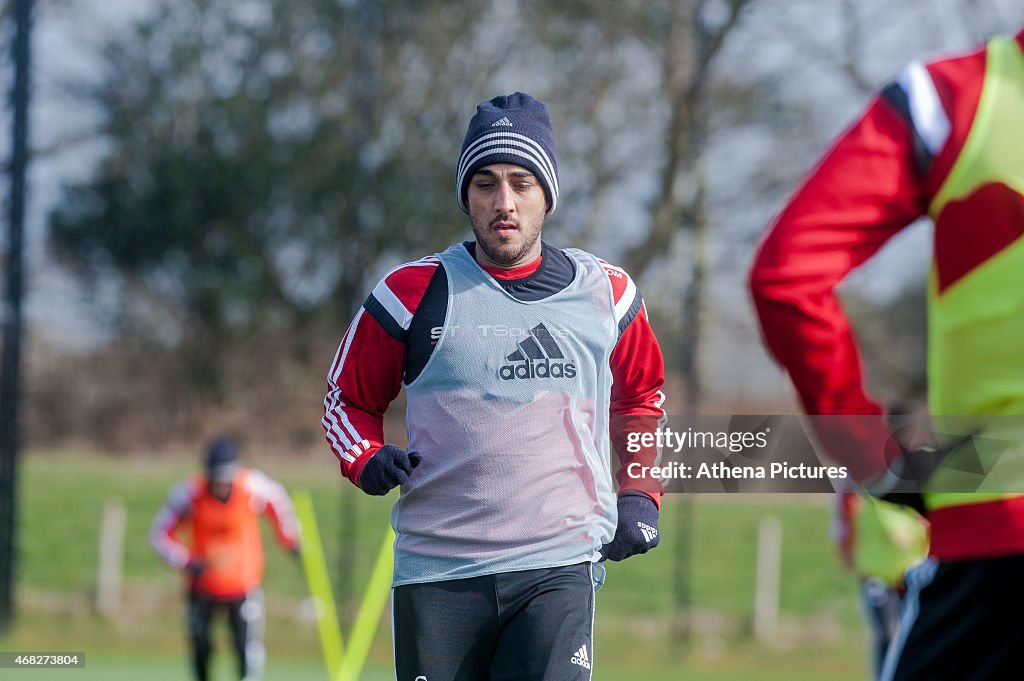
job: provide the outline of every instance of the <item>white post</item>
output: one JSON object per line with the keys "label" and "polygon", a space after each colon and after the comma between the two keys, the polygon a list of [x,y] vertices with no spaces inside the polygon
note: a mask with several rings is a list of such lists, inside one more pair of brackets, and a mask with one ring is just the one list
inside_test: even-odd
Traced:
{"label": "white post", "polygon": [[781,525],[775,517],[768,517],[761,521],[758,528],[758,534],[756,564],[756,584],[754,608],[754,637],[759,643],[768,644],[773,643],[778,626],[781,562]]}
{"label": "white post", "polygon": [[124,538],[126,522],[126,510],[119,500],[108,500],[103,507],[100,530],[96,588],[96,610],[104,616],[113,616],[119,607],[123,560]]}

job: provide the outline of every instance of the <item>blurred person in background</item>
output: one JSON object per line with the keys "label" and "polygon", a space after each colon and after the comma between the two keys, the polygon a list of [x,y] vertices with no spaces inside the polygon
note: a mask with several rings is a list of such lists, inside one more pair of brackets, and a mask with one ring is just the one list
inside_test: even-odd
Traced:
{"label": "blurred person in background", "polygon": [[[626,475],[627,464],[654,465],[656,448],[627,446],[629,433],[655,431],[662,416],[663,359],[638,289],[625,272],[581,250],[557,248],[540,239],[544,220],[556,207],[558,192],[553,133],[545,103],[516,92],[481,103],[470,121],[459,158],[456,186],[458,206],[469,216],[475,239],[392,270],[375,287],[353,320],[330,367],[323,425],[343,475],[368,494],[381,495],[401,486],[391,517],[396,532],[393,607],[394,645],[398,678],[456,681],[590,679],[595,591],[603,576],[602,559],[619,560],[654,549],[659,540],[660,480]],[[404,386],[407,398],[408,450],[384,442],[383,415]],[[620,459],[617,495],[610,470],[609,435]]]}
{"label": "blurred person in background", "polygon": [[[259,471],[238,466],[238,447],[233,439],[222,437],[213,441],[206,451],[204,473],[173,487],[167,501],[154,518],[149,534],[151,546],[165,562],[184,573],[188,582],[186,623],[195,677],[200,681],[208,680],[211,653],[210,622],[215,611],[223,611],[229,620],[239,679],[258,679],[265,665],[265,652],[263,644],[264,602],[261,587],[264,558],[258,518],[263,514],[269,518],[283,547],[296,555],[299,549],[298,526],[289,496],[283,487]],[[184,542],[177,535],[184,528],[189,538]]]}
{"label": "blurred person in background", "polygon": [[[984,448],[974,445],[973,428],[955,427],[944,451],[903,450],[887,432],[880,404],[866,393],[856,339],[834,290],[841,280],[903,228],[925,214],[934,222],[933,264],[928,281],[928,399],[933,420],[968,417],[980,425],[982,437],[1003,442],[996,464],[1013,467],[1024,463],[1024,357],[1019,348],[1024,338],[1024,161],[1024,33],[996,38],[969,52],[915,61],[872,98],[860,118],[835,141],[770,226],[751,268],[750,285],[766,346],[788,373],[808,415],[846,415],[860,418],[816,420],[820,441],[872,494],[914,506],[926,515],[931,533],[928,560],[907,572],[903,616],[879,677],[885,680],[961,681],[1019,678],[1024,662],[1019,608],[1024,592],[1024,486],[1018,476],[987,476],[983,482],[990,489],[942,483],[965,456],[977,468]],[[895,497],[893,483],[916,479],[920,495],[907,490]],[[946,465],[930,476],[944,456]]]}

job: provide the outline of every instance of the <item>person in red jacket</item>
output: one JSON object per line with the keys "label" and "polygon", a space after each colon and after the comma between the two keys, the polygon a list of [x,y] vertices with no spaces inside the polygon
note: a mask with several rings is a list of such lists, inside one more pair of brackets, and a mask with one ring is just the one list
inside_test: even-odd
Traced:
{"label": "person in red jacket", "polygon": [[[816,420],[825,445],[874,495],[887,497],[893,482],[916,479],[923,496],[905,492],[899,499],[923,509],[931,526],[930,559],[906,574],[907,591],[900,628],[889,650],[880,678],[928,681],[1018,678],[1024,659],[1018,608],[1024,593],[1019,577],[1024,564],[1024,483],[1006,476],[989,476],[977,487],[943,485],[950,477],[922,475],[941,461],[937,452],[899,450],[885,428],[882,406],[866,393],[856,340],[834,290],[844,277],[908,224],[927,214],[934,223],[933,263],[928,282],[929,327],[928,340],[929,412],[938,424],[968,421],[953,432],[959,437],[974,433],[1003,442],[1000,465],[1024,461],[1024,357],[1018,349],[1024,337],[1024,156],[1024,30],[1013,37],[997,37],[968,52],[915,61],[871,99],[865,111],[833,144],[769,227],[751,269],[750,286],[766,346],[789,374],[807,414],[859,417]],[[948,439],[949,469],[955,457],[984,454],[984,448],[962,446],[968,438]],[[996,462],[980,461],[984,471]]]}
{"label": "person in red jacket", "polygon": [[[239,679],[257,679],[264,667],[265,653],[263,645],[264,609],[261,585],[264,560],[258,517],[265,514],[271,521],[279,542],[293,554],[299,551],[298,526],[290,500],[283,487],[259,471],[240,467],[237,462],[237,445],[230,438],[217,438],[207,449],[204,474],[173,488],[167,501],[154,518],[150,532],[150,543],[159,556],[171,566],[184,572],[188,582],[187,628],[195,677],[200,681],[207,680],[211,650],[209,627],[213,612],[224,609],[230,622],[234,651],[237,659]],[[180,530],[186,530],[188,538],[185,542],[177,536]]]}

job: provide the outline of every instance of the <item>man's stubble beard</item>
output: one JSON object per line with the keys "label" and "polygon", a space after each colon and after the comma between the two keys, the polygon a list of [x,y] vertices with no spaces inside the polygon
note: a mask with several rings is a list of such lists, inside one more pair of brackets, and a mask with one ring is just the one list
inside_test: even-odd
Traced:
{"label": "man's stubble beard", "polygon": [[[482,229],[477,219],[471,216],[471,224],[478,248],[494,263],[507,266],[516,263],[529,252],[540,238],[542,230],[542,224],[537,226],[536,231],[525,229],[520,222],[519,232],[525,234],[529,231],[533,231],[532,237],[528,237],[519,248],[511,254],[505,255],[495,251],[484,237],[486,235],[497,241],[501,241],[490,231],[490,222],[494,222],[507,219],[508,215],[501,215],[494,218]],[[505,245],[498,243],[499,249]]]}

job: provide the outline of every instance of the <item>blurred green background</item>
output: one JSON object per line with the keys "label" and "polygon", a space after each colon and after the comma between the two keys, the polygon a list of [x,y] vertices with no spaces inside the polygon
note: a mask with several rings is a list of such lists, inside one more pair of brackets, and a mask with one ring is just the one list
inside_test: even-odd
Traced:
{"label": "blurred green background", "polygon": [[[607,583],[598,596],[595,649],[595,679],[856,679],[864,678],[863,643],[853,579],[839,571],[829,540],[829,499],[820,495],[702,495],[686,499],[674,494],[664,500],[661,546],[649,554],[608,566]],[[178,679],[187,677],[183,621],[183,582],[150,551],[147,538],[150,521],[173,483],[194,473],[195,465],[185,457],[113,457],[42,450],[27,457],[23,479],[18,628],[1,646],[6,650],[74,650],[87,652],[87,669],[33,670],[32,679]],[[325,679],[301,566],[277,546],[265,522],[268,679]],[[248,462],[280,480],[288,489],[307,488],[313,496],[327,560],[337,574],[340,494],[360,494],[324,471],[332,466],[316,460],[268,459]],[[758,524],[765,518],[775,518],[782,524],[782,575],[777,636],[771,644],[757,643],[752,632]],[[127,513],[121,605],[114,617],[101,617],[94,609],[100,520],[105,502],[121,502]],[[355,501],[359,530],[354,538],[353,599],[338,604],[346,635],[386,525],[391,500],[361,496]],[[689,504],[683,536],[690,558],[683,567],[692,600],[687,638],[672,639],[672,602],[679,557],[679,505]],[[390,678],[390,624],[385,614],[371,653],[366,679]],[[231,678],[223,622],[219,634],[223,679]]]}

